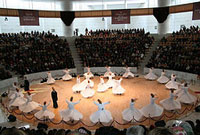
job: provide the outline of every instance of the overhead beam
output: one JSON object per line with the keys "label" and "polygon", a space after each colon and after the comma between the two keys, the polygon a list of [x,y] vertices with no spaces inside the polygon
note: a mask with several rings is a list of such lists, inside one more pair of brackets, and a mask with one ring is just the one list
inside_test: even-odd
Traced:
{"label": "overhead beam", "polygon": [[[112,10],[94,10],[92,11],[75,11],[75,18],[79,18],[94,17],[110,17],[112,16],[111,12]],[[193,4],[183,4],[185,5],[170,6],[169,9],[169,13],[177,13],[193,11]],[[153,15],[153,8],[141,8],[139,9],[130,9],[130,15],[133,16],[149,15]],[[39,17],[54,18],[60,18],[60,11],[47,11],[39,10]],[[10,9],[0,8],[0,16],[10,16],[17,17],[19,16],[18,9]]]}

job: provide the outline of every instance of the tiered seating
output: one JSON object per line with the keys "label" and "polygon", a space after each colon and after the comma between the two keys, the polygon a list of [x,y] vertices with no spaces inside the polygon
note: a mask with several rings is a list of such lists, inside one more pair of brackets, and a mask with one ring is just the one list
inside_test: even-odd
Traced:
{"label": "tiered seating", "polygon": [[2,80],[7,79],[12,77],[12,75],[7,71],[3,68],[0,68],[0,80]]}
{"label": "tiered seating", "polygon": [[44,71],[49,70],[53,70],[60,69],[68,67],[68,68],[72,68],[74,67],[74,63],[71,55],[67,41],[60,38],[58,36],[48,32],[49,33],[41,32],[43,33],[36,32],[32,32],[30,33],[16,33],[0,34],[0,58],[1,64],[3,64],[7,69],[11,70],[16,71],[21,74],[25,74]]}
{"label": "tiered seating", "polygon": [[93,67],[101,67],[106,65],[113,66],[126,66],[124,65],[133,66],[138,66],[139,62],[143,58],[145,54],[145,50],[149,48],[152,44],[154,40],[154,38],[150,36],[149,37],[149,33],[145,33],[144,29],[130,29],[128,30],[104,30],[90,31],[90,33],[85,36],[81,36],[80,38],[76,39],[75,44],[85,65]]}
{"label": "tiered seating", "polygon": [[157,47],[156,51],[153,52],[153,55],[150,60],[147,66],[147,67],[151,67],[169,69],[187,72],[198,74],[200,74],[200,30],[198,26],[196,27],[192,26],[189,28],[184,28],[177,32],[173,32],[170,36],[166,38],[164,37],[162,38],[158,47]]}
{"label": "tiered seating", "polygon": [[143,125],[134,125],[130,127],[127,129],[120,130],[111,126],[103,126],[99,128],[94,131],[94,134],[89,130],[83,127],[81,127],[75,130],[55,129],[51,129],[47,131],[48,127],[46,124],[38,124],[37,129],[27,129],[22,127],[20,129],[13,127],[12,128],[0,127],[0,134],[3,135],[13,135],[11,134],[22,135],[162,135],[199,135],[200,133],[200,129],[199,131],[200,125],[200,120],[196,120],[196,124],[191,121],[187,121],[177,122],[177,120],[173,120],[172,124],[167,123],[166,125],[165,121],[158,121],[153,125],[152,125],[148,128]]}

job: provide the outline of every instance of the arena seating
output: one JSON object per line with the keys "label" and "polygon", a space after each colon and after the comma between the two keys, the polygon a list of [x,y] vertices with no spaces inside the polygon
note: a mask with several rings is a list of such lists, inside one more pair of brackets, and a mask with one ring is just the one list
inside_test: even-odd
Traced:
{"label": "arena seating", "polygon": [[12,75],[7,71],[3,68],[0,68],[0,80],[2,80],[7,79],[12,77]]}
{"label": "arena seating", "polygon": [[31,129],[23,127],[19,128],[20,129],[13,127],[12,128],[0,127],[0,134],[3,135],[19,134],[22,135],[94,135],[143,135],[155,135],[159,134],[166,135],[199,135],[200,133],[199,128],[200,130],[200,120],[196,120],[196,123],[195,123],[191,121],[184,121],[178,124],[179,123],[177,123],[166,125],[165,121],[163,121],[162,120],[162,124],[158,124],[161,123],[160,121],[155,122],[154,124],[149,127],[145,127],[144,125],[134,125],[130,127],[127,129],[119,129],[115,128],[112,126],[103,126],[93,131],[91,131],[83,127],[81,127],[75,130],[65,129],[49,129],[43,128]]}
{"label": "arena seating", "polygon": [[133,29],[125,30],[121,29],[123,30],[103,30],[91,31],[86,35],[76,39],[75,44],[85,65],[83,66],[97,67],[101,67],[106,65],[113,66],[124,66],[126,65],[131,66],[135,66],[137,67],[139,63],[144,56],[146,51],[152,44],[154,40],[154,38],[149,35],[151,33],[145,33],[144,29]]}
{"label": "arena seating", "polygon": [[176,32],[174,32],[169,36],[167,38],[163,37],[161,40],[159,45],[155,51],[154,51],[152,56],[149,62],[146,66],[149,67],[161,68],[168,69],[176,70],[180,71],[193,73],[198,74],[200,74],[200,47],[200,31],[199,27],[192,26],[189,28],[185,28],[185,27]]}
{"label": "arena seating", "polygon": [[22,75],[32,73],[50,70],[62,69],[68,67],[68,68],[72,68],[74,67],[74,63],[69,48],[69,46],[66,40],[60,38],[56,35],[51,34],[53,33],[47,32],[49,33],[41,32],[43,33],[38,32],[24,33],[20,32],[22,33],[6,33],[0,34],[0,64],[4,65],[8,70],[16,71]]}

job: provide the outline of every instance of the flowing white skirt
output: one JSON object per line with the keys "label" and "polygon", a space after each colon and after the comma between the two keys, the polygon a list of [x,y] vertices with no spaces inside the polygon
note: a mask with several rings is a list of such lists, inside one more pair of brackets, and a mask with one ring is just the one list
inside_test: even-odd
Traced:
{"label": "flowing white skirt", "polygon": [[178,83],[174,81],[170,81],[165,85],[167,89],[178,89]]}
{"label": "flowing white skirt", "polygon": [[124,78],[127,78],[129,76],[134,77],[134,74],[130,72],[125,72],[123,75]]}
{"label": "flowing white skirt", "polygon": [[[15,91],[11,91],[8,96],[10,100],[11,99],[14,99],[15,97]],[[21,92],[19,93],[20,97],[24,97],[24,94]]]}
{"label": "flowing white skirt", "polygon": [[88,72],[84,73],[85,78],[87,75],[89,78],[93,78],[95,76],[91,73],[93,72],[89,72],[89,76],[88,73],[86,73]]}
{"label": "flowing white skirt", "polygon": [[64,109],[66,110],[61,110],[60,113],[60,115],[62,119],[63,120],[67,122],[71,120],[73,120],[77,121],[83,118],[83,116],[80,112],[75,109]]}
{"label": "flowing white skirt", "polygon": [[153,73],[149,73],[143,77],[146,79],[149,80],[154,80],[158,77]]}
{"label": "flowing white skirt", "polygon": [[192,103],[196,102],[197,98],[189,93],[190,92],[185,92],[183,91],[179,93],[178,96],[177,100],[181,102],[182,103],[188,104],[192,104]]}
{"label": "flowing white skirt", "polygon": [[141,112],[135,108],[133,109],[128,108],[126,109],[122,112],[123,119],[126,121],[130,121],[135,119],[135,120],[139,121],[143,116]]}
{"label": "flowing white skirt", "polygon": [[103,92],[106,91],[109,87],[104,83],[100,83],[99,82],[98,87],[97,91],[99,92]]}
{"label": "flowing white skirt", "polygon": [[55,79],[53,78],[48,78],[47,83],[48,84],[54,84],[55,83]]}
{"label": "flowing white skirt", "polygon": [[85,98],[87,98],[92,97],[95,93],[95,91],[93,89],[89,88],[90,89],[86,89],[81,91],[81,95]]}
{"label": "flowing white skirt", "polygon": [[125,90],[121,85],[117,86],[118,87],[114,86],[112,89],[112,93],[115,94],[122,94],[126,91]]}
{"label": "flowing white skirt", "polygon": [[[85,80],[80,83],[80,86],[83,87],[84,90],[86,88],[88,84],[88,80],[86,78]],[[94,87],[94,82],[91,80],[89,80],[90,82],[90,87]]]}
{"label": "flowing white skirt", "polygon": [[108,80],[106,83],[106,84],[108,87],[109,88],[114,87],[115,83],[114,80]]}
{"label": "flowing white skirt", "polygon": [[[104,75],[104,77],[109,77],[110,75],[109,76],[110,72],[107,71]],[[110,76],[115,77],[115,74],[113,73],[110,74],[112,75]]]}
{"label": "flowing white skirt", "polygon": [[159,83],[163,84],[168,82],[169,80],[170,79],[165,76],[160,76],[157,80]]}
{"label": "flowing white skirt", "polygon": [[19,105],[19,110],[21,110],[23,112],[28,113],[34,110],[39,107],[39,104],[33,101],[27,103],[26,101],[26,103],[21,105],[20,107]]}
{"label": "flowing white skirt", "polygon": [[169,98],[167,99],[161,100],[160,103],[166,110],[174,110],[181,109],[181,105],[179,101],[178,100],[174,100],[174,99]]}
{"label": "flowing white skirt", "polygon": [[9,107],[13,106],[17,107],[22,105],[22,104],[26,103],[26,99],[22,97],[16,97],[18,98],[13,98],[9,103]]}
{"label": "flowing white skirt", "polygon": [[163,108],[160,106],[156,104],[150,104],[146,106],[141,109],[140,112],[146,117],[150,117],[148,116],[152,117],[156,117],[161,116],[163,112]]}
{"label": "flowing white skirt", "polygon": [[65,74],[62,78],[62,80],[67,81],[72,79],[72,76],[69,74]]}
{"label": "flowing white skirt", "polygon": [[98,110],[97,112],[93,113],[90,117],[91,122],[96,123],[100,121],[100,122],[104,123],[108,123],[112,121],[113,119],[111,114],[110,111],[106,110]]}
{"label": "flowing white skirt", "polygon": [[55,116],[56,115],[52,112],[48,110],[43,111],[43,110],[39,111],[33,115],[40,120],[44,120],[46,118],[53,119]]}
{"label": "flowing white skirt", "polygon": [[85,89],[86,88],[82,87],[81,83],[77,83],[72,87],[72,91],[75,92],[79,92]]}

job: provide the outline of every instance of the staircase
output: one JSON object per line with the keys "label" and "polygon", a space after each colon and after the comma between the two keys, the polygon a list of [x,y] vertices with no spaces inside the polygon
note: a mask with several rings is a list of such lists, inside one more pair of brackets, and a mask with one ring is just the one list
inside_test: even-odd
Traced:
{"label": "staircase", "polygon": [[154,42],[153,44],[146,53],[144,58],[141,62],[139,66],[138,72],[139,74],[143,74],[145,72],[143,71],[145,67],[145,64],[146,66],[151,57],[153,53],[154,50],[155,52],[157,45],[158,47],[158,45],[160,41],[163,36],[164,35],[151,35],[154,36],[155,41]]}
{"label": "staircase", "polygon": [[66,38],[69,44],[70,52],[71,50],[72,57],[74,61],[75,66],[77,70],[77,74],[83,74],[84,72],[84,70],[82,62],[80,57],[77,51],[77,48],[75,46],[75,39],[78,37],[68,37]]}

